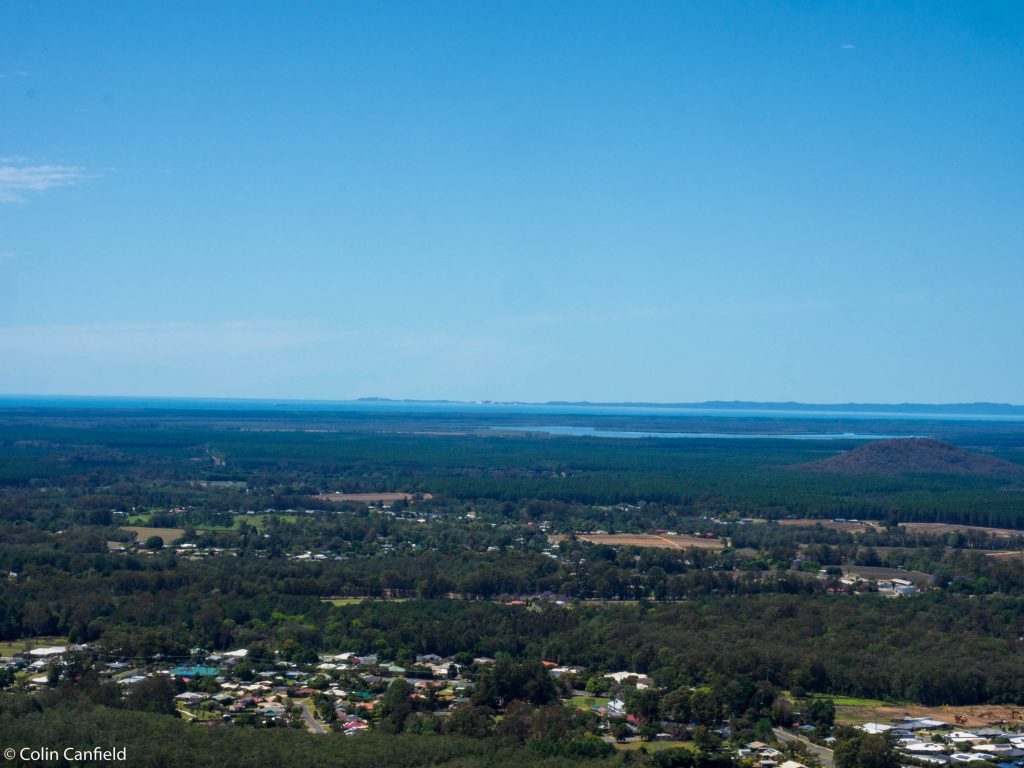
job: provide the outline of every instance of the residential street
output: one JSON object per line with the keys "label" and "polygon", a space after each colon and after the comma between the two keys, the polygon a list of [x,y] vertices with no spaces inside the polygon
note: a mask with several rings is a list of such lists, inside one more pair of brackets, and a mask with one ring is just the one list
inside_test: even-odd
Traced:
{"label": "residential street", "polygon": [[326,734],[326,729],[315,719],[312,703],[309,699],[303,699],[298,702],[302,712],[301,716],[310,732],[320,734]]}
{"label": "residential street", "polygon": [[833,751],[824,747],[815,744],[793,733],[780,728],[773,729],[776,737],[780,743],[792,741],[797,741],[802,743],[807,747],[808,751],[817,756],[823,768],[834,768],[833,755]]}

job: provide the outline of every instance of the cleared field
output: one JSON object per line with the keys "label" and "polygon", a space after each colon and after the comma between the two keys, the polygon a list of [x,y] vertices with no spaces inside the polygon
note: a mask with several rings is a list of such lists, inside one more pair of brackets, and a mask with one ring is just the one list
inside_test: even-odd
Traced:
{"label": "cleared field", "polygon": [[929,573],[874,566],[842,565],[843,575],[855,574],[867,579],[903,579],[911,581],[920,586],[926,586],[932,584],[934,577]]}
{"label": "cleared field", "polygon": [[[598,544],[605,544],[611,546],[627,546],[678,549],[698,548],[711,549],[724,549],[725,543],[719,539],[708,539],[687,535],[666,536],[650,534],[577,534],[576,539]],[[550,535],[549,540],[555,542],[565,541],[568,537],[564,535]]]}
{"label": "cleared field", "polygon": [[[933,707],[914,705],[899,705],[885,704],[861,706],[839,705],[840,699],[836,699],[836,715],[837,722],[854,725],[869,722],[888,723],[905,717],[930,718],[945,722],[952,726],[978,727],[1005,722],[1017,722],[1013,716],[1014,710],[1019,711],[1020,707],[985,705],[958,707],[949,706]],[[956,716],[964,718],[963,722],[957,723]]]}
{"label": "cleared field", "polygon": [[804,518],[797,519],[781,519],[776,521],[780,526],[795,527],[814,527],[819,525],[824,528],[857,534],[866,532],[878,528],[876,524],[870,521],[838,521],[826,519]]}
{"label": "cleared field", "polygon": [[338,598],[321,598],[321,602],[329,603],[335,606],[341,606],[356,605],[361,603],[366,599],[361,597],[342,597]]}
{"label": "cleared field", "polygon": [[[392,492],[380,492],[378,493],[329,493],[314,495],[315,499],[337,502],[352,501],[366,503],[387,503],[401,500],[408,501],[413,501],[413,494]],[[422,494],[422,499],[429,499],[433,498],[431,494]]]}
{"label": "cleared field", "polygon": [[133,531],[136,535],[136,540],[142,544],[150,537],[157,536],[161,538],[165,545],[171,544],[182,538],[184,534],[184,530],[180,528],[161,528],[137,526],[123,526],[122,530]]}
{"label": "cleared field", "polygon": [[830,697],[821,697],[822,698],[831,698],[836,707],[840,706],[861,708],[874,707],[884,707],[890,705],[883,701],[874,699],[851,697],[838,696]]}
{"label": "cleared field", "polygon": [[340,607],[359,604],[363,602],[407,602],[410,598],[383,597],[375,596],[368,596],[364,597],[321,597],[319,601]]}
{"label": "cleared field", "polygon": [[1009,560],[1024,559],[1024,551],[1010,551],[988,550],[983,552],[985,552],[986,556],[1002,560]]}
{"label": "cleared field", "polygon": [[901,527],[905,528],[909,531],[918,531],[924,533],[939,534],[976,531],[995,536],[1010,537],[1024,536],[1024,531],[1019,530],[955,524],[909,522],[911,523],[901,523]]}
{"label": "cleared field", "polygon": [[39,636],[37,637],[0,642],[0,656],[8,657],[37,648],[60,646],[68,644],[68,638],[63,636]]}
{"label": "cleared field", "polygon": [[638,740],[624,743],[613,743],[614,749],[622,751],[634,751],[642,748],[649,752],[656,752],[673,749],[686,749],[695,750],[695,744],[691,741],[658,741],[646,742]]}

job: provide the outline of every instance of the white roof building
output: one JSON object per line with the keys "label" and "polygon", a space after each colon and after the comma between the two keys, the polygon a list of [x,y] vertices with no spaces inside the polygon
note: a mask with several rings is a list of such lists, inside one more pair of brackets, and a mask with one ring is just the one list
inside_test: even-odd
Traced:
{"label": "white roof building", "polygon": [[930,752],[939,753],[944,751],[944,745],[932,742],[926,742],[915,739],[908,739],[903,741],[900,748],[905,751],[916,753],[926,753]]}
{"label": "white roof building", "polygon": [[36,648],[29,651],[30,655],[39,657],[43,657],[61,654],[67,651],[67,646],[53,646],[49,647]]}
{"label": "white roof building", "polygon": [[858,727],[865,732],[871,734],[882,734],[892,729],[892,726],[878,723],[873,723],[869,722]]}

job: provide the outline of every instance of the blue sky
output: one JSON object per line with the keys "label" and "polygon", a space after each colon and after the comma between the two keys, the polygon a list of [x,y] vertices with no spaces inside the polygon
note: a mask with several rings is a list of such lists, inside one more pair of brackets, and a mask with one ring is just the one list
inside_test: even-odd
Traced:
{"label": "blue sky", "polygon": [[370,3],[41,3],[0,1],[0,393],[345,398],[364,396],[470,399],[913,401],[1024,401],[1024,183],[1024,4],[1014,2]]}

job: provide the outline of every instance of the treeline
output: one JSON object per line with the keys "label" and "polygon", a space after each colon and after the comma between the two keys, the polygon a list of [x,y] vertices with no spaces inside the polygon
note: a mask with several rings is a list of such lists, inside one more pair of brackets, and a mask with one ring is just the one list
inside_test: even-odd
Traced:
{"label": "treeline", "polygon": [[586,667],[594,674],[624,670],[653,675],[656,683],[669,688],[708,686],[723,693],[733,680],[761,681],[793,692],[859,696],[938,705],[1020,701],[1024,696],[1024,662],[1017,651],[1024,610],[1017,600],[972,600],[939,594],[903,601],[867,596],[840,599],[776,594],[707,598],[673,605],[579,606],[570,611],[551,607],[533,613],[490,604],[374,603],[338,608],[324,627],[324,641],[341,649],[369,644],[426,653],[436,645],[448,653],[469,642],[463,650],[487,655],[502,651]]}

